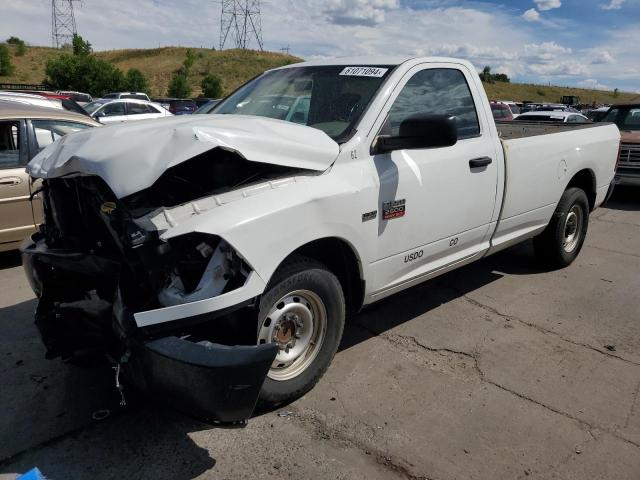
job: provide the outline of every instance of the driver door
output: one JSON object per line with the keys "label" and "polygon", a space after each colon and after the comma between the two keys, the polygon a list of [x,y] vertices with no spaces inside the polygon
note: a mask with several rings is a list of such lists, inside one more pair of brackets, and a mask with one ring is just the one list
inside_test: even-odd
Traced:
{"label": "driver door", "polygon": [[[377,154],[373,158],[378,180],[378,217],[377,260],[374,264],[375,277],[374,298],[383,296],[414,282],[420,281],[450,265],[471,260],[481,255],[489,246],[489,230],[495,208],[498,182],[498,163],[503,157],[495,150],[499,142],[492,136],[485,110],[475,105],[481,105],[473,75],[463,65],[430,63],[415,67],[402,79],[380,117],[386,118],[378,133],[382,135],[397,136],[401,122],[414,115],[455,115],[458,129],[458,140],[455,145],[441,148],[407,149]],[[488,164],[474,168],[479,158]]]}

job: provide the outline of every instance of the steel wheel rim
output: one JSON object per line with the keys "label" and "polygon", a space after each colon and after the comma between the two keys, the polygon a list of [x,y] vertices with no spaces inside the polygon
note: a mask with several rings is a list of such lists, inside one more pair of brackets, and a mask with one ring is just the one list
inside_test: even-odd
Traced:
{"label": "steel wheel rim", "polygon": [[583,213],[582,208],[578,205],[574,205],[567,214],[564,225],[563,236],[563,242],[562,247],[566,253],[572,253],[576,248],[580,240],[583,226]]}
{"label": "steel wheel rim", "polygon": [[325,337],[327,325],[327,315],[325,305],[317,294],[308,290],[296,290],[285,295],[276,302],[259,326],[258,333],[258,344],[273,343],[278,343],[278,352],[267,375],[271,380],[282,381],[289,380],[296,377],[306,370],[318,355]]}

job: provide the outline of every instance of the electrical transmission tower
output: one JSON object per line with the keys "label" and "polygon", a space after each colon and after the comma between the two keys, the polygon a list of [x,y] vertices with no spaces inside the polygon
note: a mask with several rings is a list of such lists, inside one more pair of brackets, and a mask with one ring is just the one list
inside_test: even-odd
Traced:
{"label": "electrical transmission tower", "polygon": [[246,49],[251,41],[255,40],[259,49],[263,50],[260,4],[260,0],[221,0],[222,10],[221,14],[220,35],[220,49],[222,50],[231,35],[231,40],[235,41],[235,47],[241,49]]}
{"label": "electrical transmission tower", "polygon": [[73,36],[77,34],[73,3],[79,0],[52,0],[52,44],[54,48],[59,48],[72,43]]}

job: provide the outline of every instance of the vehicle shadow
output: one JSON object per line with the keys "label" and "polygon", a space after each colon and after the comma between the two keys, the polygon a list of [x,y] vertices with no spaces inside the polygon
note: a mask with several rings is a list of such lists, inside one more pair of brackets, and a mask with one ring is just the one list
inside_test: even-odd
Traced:
{"label": "vehicle shadow", "polygon": [[96,480],[122,478],[152,478],[156,480],[188,480],[199,477],[214,468],[217,462],[206,449],[197,445],[190,437],[190,433],[206,430],[212,427],[152,403],[134,407],[100,422],[95,422],[87,427],[67,434],[20,454],[8,461],[0,462],[0,473],[23,473],[37,466],[47,478],[91,478]]}
{"label": "vehicle shadow", "polygon": [[365,308],[358,314],[348,319],[342,341],[338,351],[343,351],[429,312],[439,307],[504,277],[504,274],[517,275],[529,275],[545,273],[547,271],[539,267],[534,256],[532,242],[529,241],[433,279],[399,293]]}
{"label": "vehicle shadow", "polygon": [[143,478],[188,480],[197,477],[216,465],[206,448],[199,447],[190,437],[191,432],[211,429],[210,425],[189,418],[130,390],[125,390],[127,407],[119,406],[120,397],[114,386],[114,373],[107,363],[87,368],[66,364],[59,359],[47,360],[33,321],[36,299],[0,308],[0,378],[4,386],[0,391],[0,473],[16,474],[25,472],[36,466],[49,478]]}
{"label": "vehicle shadow", "polygon": [[12,250],[14,251],[0,252],[0,270],[8,268],[12,268],[21,265],[21,258],[18,250]]}
{"label": "vehicle shadow", "polygon": [[640,211],[640,187],[624,186],[616,186],[612,196],[608,202],[604,206],[605,208],[624,211]]}

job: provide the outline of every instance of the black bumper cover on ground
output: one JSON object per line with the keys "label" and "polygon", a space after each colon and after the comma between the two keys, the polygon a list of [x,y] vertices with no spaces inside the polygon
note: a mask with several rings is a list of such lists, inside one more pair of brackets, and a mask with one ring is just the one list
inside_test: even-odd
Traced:
{"label": "black bumper cover on ground", "polygon": [[[149,339],[135,332],[128,337],[120,340],[131,354],[123,369],[135,385],[148,392],[156,399],[167,402],[178,409],[206,420],[228,423],[245,421],[252,415],[260,390],[277,352],[277,346],[273,344],[250,346],[228,346],[206,342],[196,343],[173,336]],[[79,314],[77,309],[73,310],[73,317],[67,319],[57,311],[53,311],[53,306],[62,299],[51,298],[51,290],[56,297],[64,286],[59,284],[52,288],[47,288],[47,282],[54,278],[60,283],[79,284],[97,276],[117,276],[118,266],[111,261],[95,256],[68,251],[48,249],[42,239],[34,236],[34,240],[25,241],[21,248],[23,263],[27,277],[38,295],[42,295],[38,308],[36,324],[51,355],[53,345],[68,345],[57,337],[78,339],[77,332],[96,320]],[[116,323],[112,312],[106,323]]]}
{"label": "black bumper cover on ground", "polygon": [[254,346],[227,346],[216,344],[203,345],[173,337],[165,337],[144,343],[141,354],[132,358],[136,369],[141,369],[146,389],[178,409],[207,420],[223,422],[236,422],[248,419],[253,413],[260,389],[277,352],[277,346],[273,344]]}

